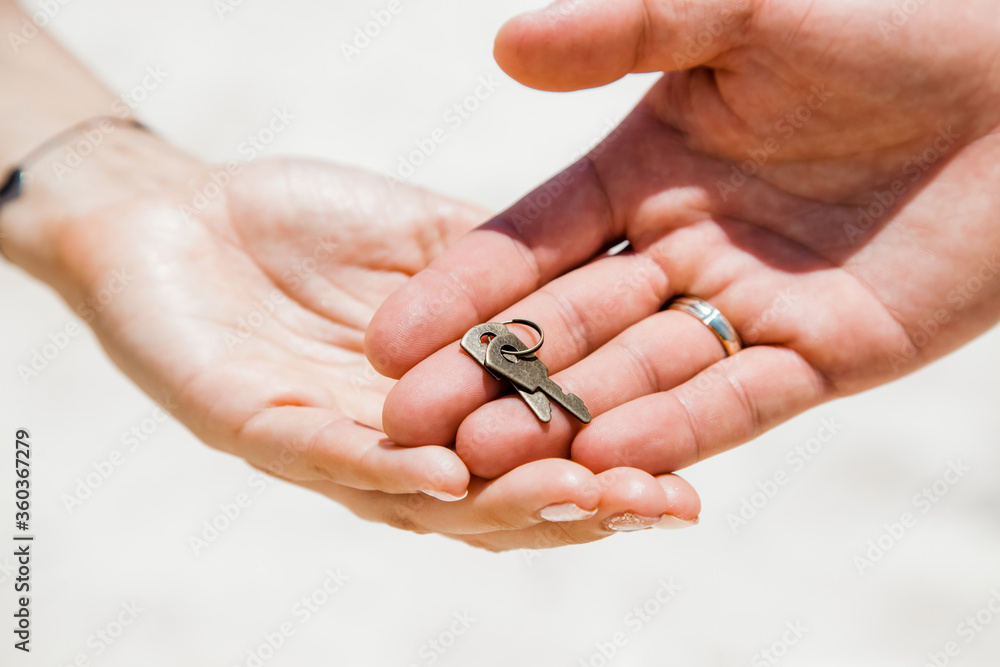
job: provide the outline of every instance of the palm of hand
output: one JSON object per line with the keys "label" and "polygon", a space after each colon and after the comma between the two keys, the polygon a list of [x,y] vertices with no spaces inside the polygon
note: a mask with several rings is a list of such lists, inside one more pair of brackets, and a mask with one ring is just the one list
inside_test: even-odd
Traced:
{"label": "palm of hand", "polygon": [[[931,38],[941,33],[953,8],[923,7],[916,16],[896,12],[883,17],[837,3],[759,3],[741,40],[720,40],[704,67],[665,75],[635,115],[635,124],[594,161],[614,208],[626,221],[626,235],[640,251],[667,253],[661,263],[677,291],[703,295],[739,324],[747,343],[792,349],[818,373],[827,391],[813,395],[814,401],[875,386],[920,367],[982,332],[1000,317],[1000,283],[980,292],[983,277],[996,274],[1000,232],[976,184],[996,169],[996,130],[1000,122],[1000,87],[987,76],[1000,55],[993,33],[968,22],[949,33],[960,45],[944,57]],[[619,176],[628,160],[651,166],[638,183]],[[995,6],[981,2],[970,14],[996,14]],[[672,238],[684,226],[691,235],[686,241]],[[703,191],[700,199],[682,191],[694,187]],[[913,47],[923,36],[927,47]]]}
{"label": "palm of hand", "polygon": [[[407,450],[391,446],[380,431],[380,407],[393,381],[374,373],[363,354],[364,329],[379,304],[442,248],[449,238],[466,230],[482,214],[469,207],[401,185],[395,192],[379,177],[320,164],[276,161],[244,166],[223,194],[213,199],[192,199],[192,191],[212,194],[208,177],[186,184],[168,170],[151,185],[126,184],[115,205],[90,211],[61,238],[70,270],[88,286],[83,292],[99,295],[114,270],[125,288],[98,308],[92,325],[111,357],[148,393],[169,407],[199,438],[286,478],[302,482],[334,481],[357,488],[409,492],[427,488],[462,493],[469,475],[454,453],[442,447]],[[387,489],[381,476],[390,468],[398,473]],[[195,172],[186,163],[177,172],[187,179]]]}
{"label": "palm of hand", "polygon": [[[405,424],[412,410],[441,410],[454,396],[421,403],[417,386],[429,385],[447,362],[439,355],[415,366],[389,396],[386,429],[399,442],[457,437],[459,451],[475,474],[495,475],[536,456],[569,455],[596,470],[628,464],[656,473],[673,470],[743,442],[821,401],[883,383],[947,353],[1000,319],[1000,283],[995,256],[1000,240],[990,197],[979,184],[1000,177],[994,136],[1000,97],[985,77],[997,56],[994,37],[970,24],[957,32],[955,52],[915,48],[913,41],[942,28],[938,10],[926,6],[897,41],[885,40],[877,19],[828,3],[762,3],[752,15],[730,16],[724,35],[695,50],[701,68],[666,74],[632,116],[579,167],[534,193],[436,263],[396,298],[413,302],[440,288],[440,277],[477,288],[468,302],[479,318],[497,311],[540,319],[549,335],[547,362],[559,381],[584,398],[599,417],[583,431],[561,414],[541,428],[512,397],[499,400],[493,386],[456,406],[433,431]],[[694,43],[711,22],[673,32],[674,42],[650,39],[677,26],[676,2],[647,4],[646,39],[623,44],[630,12],[586,5],[579,15],[524,17],[507,26],[498,41],[498,60],[518,78],[540,88],[567,89],[605,83],[627,72],[674,68],[678,42]],[[722,363],[719,344],[687,314],[656,312],[672,295],[688,293],[707,299],[733,321],[751,348]],[[524,280],[494,285],[465,258],[488,254],[529,269]],[[383,322],[405,322],[394,297],[377,317],[369,345],[375,351],[390,337],[382,333]],[[628,238],[635,255],[601,259],[603,247]],[[430,348],[382,369],[399,376]],[[510,439],[498,448],[488,437],[502,420]]]}

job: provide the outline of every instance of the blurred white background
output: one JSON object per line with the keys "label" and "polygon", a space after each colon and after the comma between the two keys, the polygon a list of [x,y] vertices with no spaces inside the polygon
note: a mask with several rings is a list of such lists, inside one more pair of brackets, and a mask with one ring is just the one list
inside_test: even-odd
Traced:
{"label": "blurred white background", "polygon": [[[34,444],[34,651],[29,657],[12,650],[11,548],[0,551],[2,665],[201,666],[508,666],[914,665],[984,665],[1000,663],[1000,609],[1000,329],[952,356],[892,386],[818,408],[741,449],[684,471],[705,499],[701,526],[685,531],[624,534],[597,544],[549,552],[484,553],[436,536],[417,536],[363,522],[321,497],[279,482],[259,483],[246,463],[205,448],[176,423],[151,421],[155,406],[109,363],[89,332],[73,339],[40,376],[24,383],[15,370],[75,317],[48,289],[4,263],[0,268],[0,412],[3,542],[9,540],[12,439],[17,428],[30,428]],[[447,140],[414,175],[414,182],[500,209],[582,153],[630,109],[655,77],[633,77],[600,90],[560,95],[529,91],[503,75],[491,58],[493,36],[504,20],[536,3],[399,0],[401,12],[349,63],[342,49],[388,0],[176,0],[169,2],[78,0],[59,7],[49,27],[117,92],[133,91],[151,66],[167,73],[136,110],[155,129],[207,160],[241,159],[239,144],[262,128],[276,109],[287,109],[295,120],[264,152],[324,158],[389,173],[434,128],[447,127]],[[252,501],[226,531],[196,555],[189,541],[242,492]],[[503,82],[458,129],[444,122],[446,110],[476,90],[480,76]],[[117,449],[125,460],[70,512],[63,500]],[[913,497],[943,478],[955,461],[968,469],[934,505]],[[836,432],[807,463],[797,464],[787,456],[821,435],[824,422]],[[149,435],[133,452],[123,445],[122,434],[137,425]],[[733,526],[745,500],[762,506],[746,525]],[[879,539],[888,550],[868,568],[858,562]],[[125,604],[142,609],[119,635],[116,623]],[[789,481],[768,499],[761,489],[782,470]],[[888,528],[908,511],[917,522],[893,538]],[[284,625],[295,632],[274,652],[266,644]],[[347,578],[334,593],[321,592],[329,571]],[[662,581],[680,588],[658,602]],[[299,601],[312,595],[318,604],[307,614]]]}

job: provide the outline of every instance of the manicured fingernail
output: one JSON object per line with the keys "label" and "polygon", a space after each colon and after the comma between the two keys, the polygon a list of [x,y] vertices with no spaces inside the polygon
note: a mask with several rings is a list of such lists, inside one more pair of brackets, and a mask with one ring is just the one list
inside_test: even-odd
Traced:
{"label": "manicured fingernail", "polygon": [[550,522],[564,522],[584,520],[592,517],[597,513],[597,509],[590,511],[585,510],[572,503],[550,505],[539,511],[540,518]]}
{"label": "manicured fingernail", "polygon": [[661,521],[662,517],[647,517],[636,514],[632,512],[624,512],[606,518],[603,522],[604,527],[609,530],[617,532],[630,532],[648,529],[652,527]]}
{"label": "manicured fingernail", "polygon": [[446,502],[457,502],[462,500],[467,497],[468,493],[467,489],[461,496],[451,495],[443,492],[430,490],[422,490],[421,492],[436,499]]}
{"label": "manicured fingernail", "polygon": [[696,526],[699,522],[699,517],[691,520],[684,520],[668,514],[664,514],[662,518],[655,524],[655,529],[676,530]]}

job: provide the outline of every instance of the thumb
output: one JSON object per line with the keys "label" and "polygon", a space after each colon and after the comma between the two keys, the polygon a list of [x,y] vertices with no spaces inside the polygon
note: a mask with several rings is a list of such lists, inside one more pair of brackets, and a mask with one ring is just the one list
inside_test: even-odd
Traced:
{"label": "thumb", "polygon": [[499,64],[509,75],[526,85],[543,90],[564,91],[601,86],[612,82],[631,72],[674,71],[706,64],[739,42],[752,14],[753,0],[558,0],[547,8],[516,17],[503,26],[496,39],[494,55]]}

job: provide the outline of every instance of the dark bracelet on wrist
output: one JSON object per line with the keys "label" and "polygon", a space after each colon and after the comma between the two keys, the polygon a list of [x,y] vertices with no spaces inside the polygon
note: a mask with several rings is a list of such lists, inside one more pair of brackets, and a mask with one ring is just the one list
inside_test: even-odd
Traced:
{"label": "dark bracelet on wrist", "polygon": [[109,123],[116,126],[135,128],[148,131],[147,127],[135,119],[110,116],[95,117],[74,125],[49,139],[33,150],[14,167],[10,171],[3,179],[3,183],[0,187],[0,211],[5,204],[20,196],[23,189],[23,173],[33,160],[45,154],[54,146],[63,142],[66,138],[79,131],[91,126],[99,126]]}

